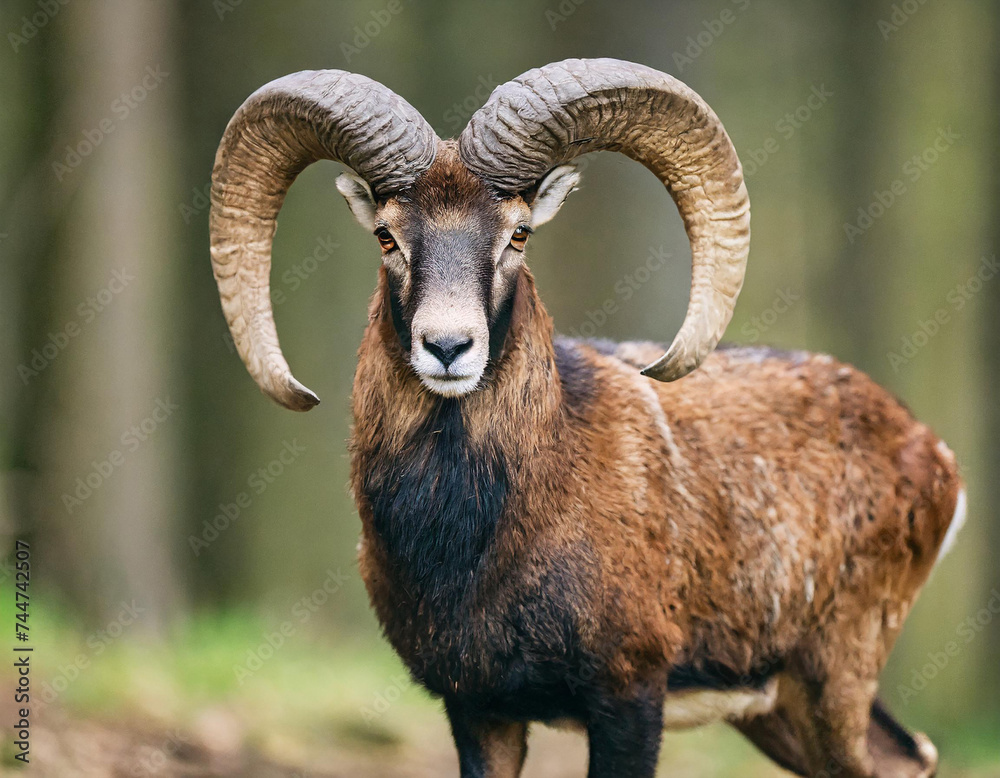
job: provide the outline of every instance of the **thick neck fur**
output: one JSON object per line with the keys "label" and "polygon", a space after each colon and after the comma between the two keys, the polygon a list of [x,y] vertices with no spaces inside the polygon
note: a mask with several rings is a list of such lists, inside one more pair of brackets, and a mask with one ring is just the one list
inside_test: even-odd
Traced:
{"label": "thick neck fur", "polygon": [[413,372],[391,322],[384,270],[370,308],[370,322],[360,349],[353,395],[352,481],[361,511],[367,541],[397,581],[416,601],[449,599],[454,603],[479,573],[521,480],[523,468],[538,460],[533,454],[559,433],[561,391],[552,342],[552,323],[537,296],[530,273],[523,268],[517,282],[510,328],[498,359],[487,369],[481,389],[458,399],[446,399],[428,391]]}

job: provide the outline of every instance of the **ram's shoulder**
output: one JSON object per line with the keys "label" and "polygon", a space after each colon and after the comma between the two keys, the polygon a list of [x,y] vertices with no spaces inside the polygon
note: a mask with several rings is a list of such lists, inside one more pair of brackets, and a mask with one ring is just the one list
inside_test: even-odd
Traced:
{"label": "ram's shoulder", "polygon": [[[827,354],[796,350],[784,350],[763,346],[721,344],[696,370],[682,380],[671,383],[650,382],[665,401],[689,400],[714,405],[772,406],[785,405],[798,399],[807,405],[843,402],[845,410],[855,406],[891,408],[908,414],[905,404],[859,369]],[[612,374],[628,376],[645,383],[637,372],[661,357],[667,348],[664,344],[650,341],[613,342],[609,340],[556,338],[556,362],[561,374],[573,381],[584,376]]]}
{"label": "ram's shoulder", "polygon": [[[748,346],[724,343],[719,345],[713,353],[708,356],[696,374],[707,367],[711,370],[732,370],[741,371],[761,365],[767,365],[773,369],[787,370],[809,366],[824,372],[831,368],[837,369],[847,366],[826,354],[817,354],[799,350],[782,350],[764,346]],[[624,363],[641,369],[660,358],[666,352],[667,344],[651,341],[628,341],[618,342],[606,339],[580,339],[556,337],[557,352],[580,354],[590,353],[614,358]]]}
{"label": "ram's shoulder", "polygon": [[637,341],[617,342],[606,339],[584,339],[564,337],[560,336],[555,339],[557,360],[560,353],[580,355],[596,355],[600,357],[610,357],[634,367],[643,368],[663,355],[666,347],[661,344],[650,341]]}

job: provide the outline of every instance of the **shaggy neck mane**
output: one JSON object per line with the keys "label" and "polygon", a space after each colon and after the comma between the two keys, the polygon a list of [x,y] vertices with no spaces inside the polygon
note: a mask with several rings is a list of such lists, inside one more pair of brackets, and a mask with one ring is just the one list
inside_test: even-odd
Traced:
{"label": "shaggy neck mane", "polygon": [[370,308],[370,320],[360,351],[353,395],[355,425],[353,482],[362,500],[362,516],[366,537],[402,587],[416,599],[454,599],[468,589],[491,550],[518,483],[540,445],[557,435],[562,395],[553,349],[551,320],[540,303],[529,270],[522,269],[515,289],[510,326],[498,358],[487,368],[481,389],[461,398],[443,398],[428,391],[413,372],[392,323],[384,269]]}

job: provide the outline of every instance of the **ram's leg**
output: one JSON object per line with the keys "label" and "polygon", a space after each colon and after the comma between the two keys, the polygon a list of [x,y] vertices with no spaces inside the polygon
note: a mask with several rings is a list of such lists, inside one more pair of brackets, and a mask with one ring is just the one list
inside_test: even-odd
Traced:
{"label": "ram's leg", "polygon": [[645,689],[626,697],[603,696],[591,706],[587,728],[589,743],[589,765],[588,778],[651,778],[655,775],[663,725],[664,692]]}
{"label": "ram's leg", "polygon": [[822,755],[820,760],[813,766],[813,774],[821,776],[839,776],[843,778],[877,778],[876,764],[868,749],[868,733],[876,687],[875,680],[861,679],[849,673],[830,677],[820,688],[813,710],[813,724],[816,742]]}
{"label": "ram's leg", "polygon": [[455,704],[448,704],[446,707],[459,757],[461,778],[517,778],[521,772],[527,749],[527,728],[526,723],[492,718],[468,711]]}
{"label": "ram's leg", "polygon": [[882,778],[930,778],[936,774],[938,761],[937,751],[929,739],[921,733],[910,733],[894,719],[882,703],[876,700],[872,708],[868,734],[868,749],[876,765],[876,775]]}
{"label": "ram's leg", "polygon": [[[936,750],[928,738],[920,733],[910,733],[892,717],[877,699],[872,706],[867,735],[867,750],[874,762],[874,775],[878,778],[932,778],[936,773],[938,759]],[[804,740],[801,729],[794,718],[781,709],[744,721],[734,722],[734,726],[740,731],[764,753],[780,766],[799,776],[811,776],[810,762],[822,763],[822,759],[809,758],[810,743]],[[834,770],[827,769],[827,774],[834,775]]]}
{"label": "ram's leg", "polygon": [[799,776],[808,776],[810,760],[806,749],[803,744],[801,732],[794,722],[780,710],[745,720],[734,722],[735,727],[767,756],[781,767]]}

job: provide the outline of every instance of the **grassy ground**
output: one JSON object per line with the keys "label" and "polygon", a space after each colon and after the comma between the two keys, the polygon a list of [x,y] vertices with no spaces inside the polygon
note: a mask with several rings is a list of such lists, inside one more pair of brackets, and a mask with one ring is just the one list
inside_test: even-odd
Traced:
{"label": "grassy ground", "polygon": [[[98,633],[83,636],[45,611],[36,609],[32,617],[36,640],[32,678],[34,700],[46,703],[33,711],[31,775],[71,778],[78,776],[283,776],[287,778],[417,778],[457,775],[457,763],[439,705],[410,683],[397,660],[383,643],[355,643],[303,630],[284,636],[249,616],[236,614],[198,618],[166,644],[147,644],[124,628],[122,636]],[[665,776],[765,778],[783,776],[731,730],[721,726],[666,736],[660,772]],[[1000,744],[965,726],[933,734],[944,756],[943,778],[1000,778]],[[530,778],[566,778],[585,775],[586,751],[581,737],[540,727],[533,731],[526,774]],[[14,774],[9,726],[4,728],[2,775]],[[0,715],[6,723],[14,714],[11,695],[4,693]],[[13,678],[6,674],[3,687],[10,690]]]}

